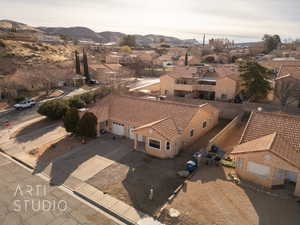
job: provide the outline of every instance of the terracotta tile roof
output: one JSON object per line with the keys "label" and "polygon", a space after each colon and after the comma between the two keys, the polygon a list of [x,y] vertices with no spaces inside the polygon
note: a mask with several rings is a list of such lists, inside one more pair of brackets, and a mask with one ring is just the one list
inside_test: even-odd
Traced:
{"label": "terracotta tile roof", "polygon": [[276,133],[272,133],[272,134],[267,135],[244,143],[236,146],[232,152],[231,153],[231,154],[235,154],[248,152],[252,152],[265,151],[271,148],[273,142],[276,135]]}
{"label": "terracotta tile roof", "polygon": [[171,140],[175,140],[179,135],[180,137],[180,132],[176,126],[176,125],[173,119],[169,118],[164,118],[166,119],[159,120],[152,123],[147,124],[139,127],[134,130],[134,132],[138,133],[139,130],[146,128],[150,128],[156,131],[161,134],[161,135],[167,139]]}
{"label": "terracotta tile roof", "polygon": [[296,79],[299,79],[300,81],[300,62],[298,66],[284,65],[281,66],[279,72],[277,76],[277,79],[280,79],[286,77],[292,77]]}
{"label": "terracotta tile roof", "polygon": [[[178,129],[185,129],[188,125],[190,121],[196,113],[200,110],[204,110],[207,112],[215,113],[213,112],[218,110],[212,106],[208,104],[198,105],[193,105],[167,101],[161,101],[146,99],[136,97],[128,96],[110,95],[100,100],[91,110],[97,116],[99,121],[106,119],[106,111],[108,114],[108,118],[117,122],[122,123],[129,123],[134,126],[137,127],[141,126],[161,120],[166,118],[170,118],[174,121],[175,125]],[[103,112],[103,107],[108,107],[108,111],[107,108],[104,114]]]}
{"label": "terracotta tile roof", "polygon": [[297,163],[299,164],[294,165],[300,167],[300,116],[293,116],[285,114],[274,113],[258,112],[252,112],[252,113],[240,141],[240,145],[234,148],[233,154],[266,150],[269,150],[280,157],[293,164]]}

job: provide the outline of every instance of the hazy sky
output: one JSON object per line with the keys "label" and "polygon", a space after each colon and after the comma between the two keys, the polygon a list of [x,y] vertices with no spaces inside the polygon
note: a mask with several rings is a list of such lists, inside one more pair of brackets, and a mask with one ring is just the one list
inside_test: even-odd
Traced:
{"label": "hazy sky", "polygon": [[150,33],[176,36],[180,38],[191,38],[202,39],[203,33],[209,34],[209,37],[213,35],[217,37],[228,37],[239,41],[260,40],[264,33],[268,33],[272,34],[277,33],[283,37],[300,38],[300,0],[183,0],[68,0],[1,0],[0,19],[9,19],[14,20],[35,26],[85,26],[99,32],[108,30],[129,33],[149,34]]}

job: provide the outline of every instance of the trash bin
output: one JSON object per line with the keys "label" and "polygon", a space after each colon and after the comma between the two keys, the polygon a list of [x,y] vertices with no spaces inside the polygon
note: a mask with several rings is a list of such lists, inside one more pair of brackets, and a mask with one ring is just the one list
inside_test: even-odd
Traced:
{"label": "trash bin", "polygon": [[197,166],[195,161],[189,160],[186,164],[186,170],[190,172],[190,173],[196,170]]}

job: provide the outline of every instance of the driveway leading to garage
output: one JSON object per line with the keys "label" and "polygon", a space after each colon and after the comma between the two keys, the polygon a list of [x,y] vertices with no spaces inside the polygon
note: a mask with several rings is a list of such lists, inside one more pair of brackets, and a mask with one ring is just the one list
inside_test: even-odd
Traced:
{"label": "driveway leading to garage", "polygon": [[[49,162],[48,164],[43,161],[38,161],[36,168],[36,171],[41,172],[45,169],[47,174],[50,178],[53,185],[60,185],[66,182],[66,180],[73,177],[81,181],[85,181],[89,179],[104,169],[108,167],[117,161],[121,160],[123,157],[133,150],[133,141],[123,138],[118,138],[117,140],[113,140],[111,136],[107,135],[90,141],[86,144],[82,144],[73,149],[70,153],[58,158],[51,163]],[[43,158],[43,155],[40,157]]]}

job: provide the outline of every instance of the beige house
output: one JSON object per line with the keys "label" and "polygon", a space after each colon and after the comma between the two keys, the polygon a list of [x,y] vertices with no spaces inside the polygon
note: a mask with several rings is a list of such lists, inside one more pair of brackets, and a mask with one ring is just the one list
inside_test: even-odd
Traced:
{"label": "beige house", "polygon": [[98,126],[99,130],[106,130],[116,135],[128,137],[133,140],[133,147],[137,150],[141,149],[151,155],[161,158],[171,158],[178,154],[180,150],[196,141],[215,126],[218,122],[219,111],[210,104],[196,105],[191,105],[174,102],[153,100],[127,96],[109,95],[98,102],[91,110],[98,117]]}
{"label": "beige house", "polygon": [[177,67],[175,70],[160,77],[161,93],[162,95],[182,97],[190,96],[194,98],[197,98],[209,100],[221,100],[226,101],[234,99],[238,93],[239,89],[239,76],[238,67],[231,65],[219,65],[214,67],[205,65],[204,66],[194,67]]}
{"label": "beige house", "polygon": [[239,143],[230,154],[235,158],[236,164],[236,173],[242,178],[270,188],[276,186],[285,184],[286,181],[290,181],[296,183],[294,195],[300,196],[300,117],[282,114],[259,112],[252,112],[252,113]]}

